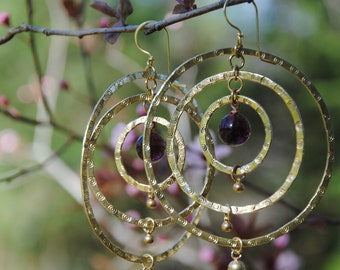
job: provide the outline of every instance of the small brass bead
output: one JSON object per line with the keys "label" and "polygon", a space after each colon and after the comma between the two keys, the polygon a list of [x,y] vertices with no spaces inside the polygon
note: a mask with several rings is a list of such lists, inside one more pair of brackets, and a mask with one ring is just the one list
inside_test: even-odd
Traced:
{"label": "small brass bead", "polygon": [[233,228],[233,226],[231,222],[226,220],[221,224],[221,230],[225,232],[231,232]]}
{"label": "small brass bead", "polygon": [[246,266],[245,265],[242,261],[238,260],[234,260],[230,262],[228,266],[228,270],[246,270]]}
{"label": "small brass bead", "polygon": [[242,192],[246,189],[245,188],[244,184],[240,182],[236,182],[233,186],[233,190],[238,193],[241,192]]}
{"label": "small brass bead", "polygon": [[156,207],[157,205],[155,200],[152,198],[148,198],[146,202],[146,206],[151,209],[157,208]]}
{"label": "small brass bead", "polygon": [[152,244],[154,241],[153,236],[150,234],[146,234],[144,238],[144,243],[147,244]]}

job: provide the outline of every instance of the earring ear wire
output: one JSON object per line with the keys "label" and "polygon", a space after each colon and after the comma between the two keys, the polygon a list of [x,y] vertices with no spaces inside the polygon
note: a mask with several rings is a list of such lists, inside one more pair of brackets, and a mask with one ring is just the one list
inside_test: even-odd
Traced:
{"label": "earring ear wire", "polygon": [[[226,0],[224,4],[223,11],[226,22],[239,33],[237,33],[238,37],[238,46],[241,46],[242,44],[242,40],[241,40],[243,37],[244,36],[240,28],[233,24],[228,17],[227,12],[227,7],[230,0]],[[255,1],[252,0],[248,2],[253,4],[255,10],[256,26],[256,42],[257,52],[257,56],[260,57],[260,43],[259,24],[259,14],[257,6],[255,2]]]}
{"label": "earring ear wire", "polygon": [[[153,63],[154,59],[153,55],[148,51],[142,48],[139,42],[138,37],[139,32],[147,25],[156,21],[149,20],[142,23],[138,26],[135,32],[134,38],[135,44],[140,51],[149,56],[148,63],[148,64]],[[170,43],[168,30],[165,28],[163,28],[166,34],[167,53],[168,72],[169,74],[171,69],[170,60],[171,56],[170,49]]]}

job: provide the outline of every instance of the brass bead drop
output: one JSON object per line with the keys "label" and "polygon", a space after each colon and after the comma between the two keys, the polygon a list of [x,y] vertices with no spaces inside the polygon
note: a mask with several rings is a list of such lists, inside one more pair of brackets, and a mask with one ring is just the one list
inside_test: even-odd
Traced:
{"label": "brass bead drop", "polygon": [[228,266],[228,270],[246,270],[246,266],[245,265],[242,261],[238,260],[234,260],[230,262]]}
{"label": "brass bead drop", "polygon": [[148,197],[147,201],[146,202],[146,206],[151,209],[157,208],[156,207],[157,205],[155,199],[151,197]]}
{"label": "brass bead drop", "polygon": [[144,244],[151,244],[155,241],[154,240],[152,235],[148,233],[148,234],[145,235],[144,240]]}
{"label": "brass bead drop", "polygon": [[244,184],[240,182],[236,182],[235,184],[234,182],[233,189],[234,191],[238,193],[241,192],[242,192],[246,189],[245,188]]}
{"label": "brass bead drop", "polygon": [[231,222],[227,220],[225,220],[221,225],[221,230],[225,232],[231,232],[233,228],[233,226]]}

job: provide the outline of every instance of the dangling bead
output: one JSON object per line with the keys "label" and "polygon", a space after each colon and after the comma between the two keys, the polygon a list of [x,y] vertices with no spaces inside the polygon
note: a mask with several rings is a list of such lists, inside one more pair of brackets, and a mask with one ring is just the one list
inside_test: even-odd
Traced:
{"label": "dangling bead", "polygon": [[245,265],[242,261],[238,260],[234,260],[230,262],[228,266],[228,270],[246,270],[246,266]]}
{"label": "dangling bead", "polygon": [[221,225],[221,230],[225,232],[231,232],[233,228],[233,227],[232,223],[228,220],[224,220],[222,224]]}
{"label": "dangling bead", "polygon": [[243,115],[237,112],[231,112],[231,113],[225,116],[221,121],[219,127],[219,135],[222,141],[228,145],[235,146],[241,145],[242,144],[247,141],[250,135],[251,131],[250,123],[249,122],[247,118]]}
{"label": "dangling bead", "polygon": [[[150,137],[151,160],[152,162],[156,162],[160,160],[163,156],[165,152],[166,146],[166,144],[162,136],[155,132],[151,132]],[[143,136],[140,136],[137,140],[136,145],[136,150],[138,155],[142,160],[143,158]]]}
{"label": "dangling bead", "polygon": [[144,243],[147,244],[152,244],[154,241],[153,236],[149,233],[145,235],[144,238]]}
{"label": "dangling bead", "polygon": [[146,204],[148,208],[152,209],[156,208],[157,204],[155,200],[155,198],[153,194],[149,194],[147,199]]}
{"label": "dangling bead", "polygon": [[236,182],[235,184],[234,182],[233,189],[234,191],[239,193],[240,192],[244,191],[245,187],[243,183],[241,182]]}

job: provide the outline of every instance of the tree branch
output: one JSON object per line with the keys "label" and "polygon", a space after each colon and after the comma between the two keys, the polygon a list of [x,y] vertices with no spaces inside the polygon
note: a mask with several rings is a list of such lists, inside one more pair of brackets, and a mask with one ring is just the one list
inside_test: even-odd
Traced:
{"label": "tree branch", "polygon": [[29,167],[21,168],[17,170],[8,173],[7,175],[0,177],[0,183],[8,183],[17,178],[26,175],[30,174],[39,170],[43,169],[45,165],[46,165],[54,159],[62,154],[72,142],[74,138],[73,137],[69,137],[55,152],[48,157],[42,162],[36,164]]}
{"label": "tree branch", "polygon": [[[103,28],[95,28],[84,30],[66,30],[50,29],[42,27],[30,25],[25,23],[13,28],[9,29],[6,35],[0,38],[0,45],[5,43],[9,41],[16,35],[20,33],[26,32],[41,33],[47,36],[54,35],[67,36],[71,36],[81,38],[88,35],[104,34],[109,33],[123,33],[134,32],[139,25],[129,25],[121,27]],[[181,14],[153,23],[151,23],[145,27],[146,34],[150,34],[156,31],[159,31],[168,26],[195,17],[208,13],[212,11],[220,9],[223,7],[226,0],[221,0],[221,1],[198,8],[183,14]],[[240,4],[245,3],[250,3],[252,0],[229,0],[226,6],[231,6]]]}
{"label": "tree branch", "polygon": [[[52,119],[52,112],[47,100],[46,96],[43,90],[42,82],[42,78],[43,76],[41,66],[37,49],[36,42],[34,36],[32,32],[30,32],[29,37],[31,46],[30,46],[33,58],[33,61],[36,72],[39,80],[38,81],[40,95],[45,109],[50,119]],[[31,0],[27,0],[28,21],[31,24],[33,24],[33,4]]]}

